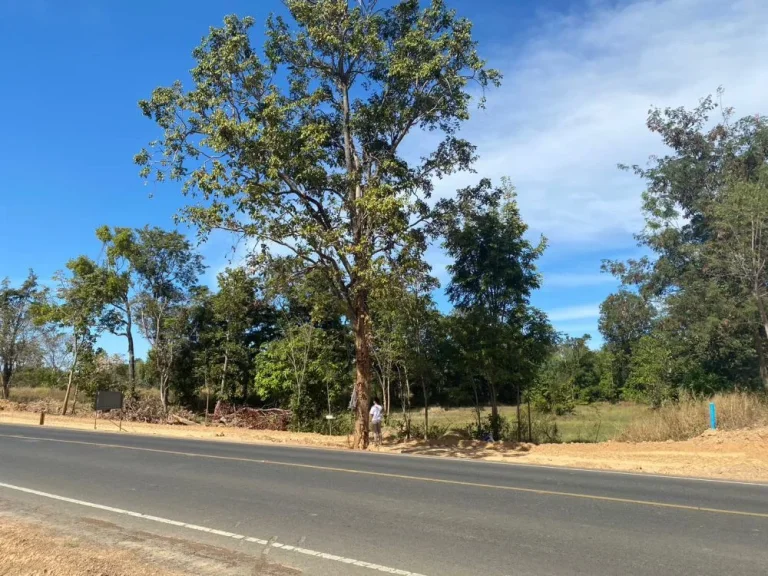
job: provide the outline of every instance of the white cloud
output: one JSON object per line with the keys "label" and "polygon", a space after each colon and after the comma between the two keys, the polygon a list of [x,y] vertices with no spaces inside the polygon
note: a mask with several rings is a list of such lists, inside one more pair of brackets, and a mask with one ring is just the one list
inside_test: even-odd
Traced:
{"label": "white cloud", "polygon": [[573,249],[598,239],[611,245],[631,243],[631,234],[641,229],[640,194],[643,185],[635,176],[617,171],[617,162],[644,164],[648,156],[661,150],[659,139],[648,132],[645,122],[649,106],[691,106],[722,84],[726,90],[725,103],[742,115],[756,113],[763,107],[768,78],[768,2],[761,0],[648,0],[628,4],[599,2],[578,15],[547,14],[522,51],[510,52],[499,46],[489,62],[505,74],[502,89],[488,93],[488,109],[476,112],[463,134],[478,146],[477,174],[459,174],[439,183],[438,194],[448,194],[484,175],[495,179],[508,174],[518,188],[522,214],[536,232],[543,232],[558,247]]}
{"label": "white cloud", "polygon": [[547,314],[551,322],[556,323],[567,322],[575,320],[593,319],[598,317],[600,304],[595,304],[570,306],[548,310]]}

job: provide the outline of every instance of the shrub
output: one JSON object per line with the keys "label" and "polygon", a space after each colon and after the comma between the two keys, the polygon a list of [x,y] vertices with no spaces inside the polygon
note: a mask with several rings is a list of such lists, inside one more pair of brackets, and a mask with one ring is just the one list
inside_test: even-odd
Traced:
{"label": "shrub", "polygon": [[534,411],[531,417],[531,428],[532,442],[536,444],[553,443],[557,443],[562,442],[555,416],[549,413]]}
{"label": "shrub", "polygon": [[[492,415],[489,415],[481,420],[479,427],[477,422],[473,422],[465,427],[461,432],[465,434],[470,438],[481,440],[485,440],[492,437],[495,441],[517,441],[517,430],[512,428],[510,421],[501,415],[497,416],[495,423]],[[492,432],[496,428],[496,434]]]}
{"label": "shrub", "polygon": [[[355,425],[354,413],[349,412],[343,412],[335,417],[331,426],[333,436],[346,436],[354,433]],[[315,417],[302,423],[302,431],[328,435],[329,428],[328,421],[323,417]]]}
{"label": "shrub", "polygon": [[[436,439],[446,435],[450,429],[450,424],[444,423],[430,423],[428,428],[427,437],[429,439]],[[424,423],[415,423],[411,422],[411,439],[424,439]]]}

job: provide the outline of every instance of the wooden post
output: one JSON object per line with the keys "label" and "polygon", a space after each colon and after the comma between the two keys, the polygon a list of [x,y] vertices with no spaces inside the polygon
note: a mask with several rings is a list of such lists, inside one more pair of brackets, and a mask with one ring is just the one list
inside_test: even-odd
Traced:
{"label": "wooden post", "polygon": [[45,415],[45,410],[43,409],[40,414],[40,416],[39,425],[42,426],[44,425]]}
{"label": "wooden post", "polygon": [[122,432],[122,425],[123,415],[123,411],[121,408],[120,412],[119,427],[119,431]]}
{"label": "wooden post", "polygon": [[98,412],[96,411],[94,411],[94,430],[98,429],[97,428],[97,418]]}

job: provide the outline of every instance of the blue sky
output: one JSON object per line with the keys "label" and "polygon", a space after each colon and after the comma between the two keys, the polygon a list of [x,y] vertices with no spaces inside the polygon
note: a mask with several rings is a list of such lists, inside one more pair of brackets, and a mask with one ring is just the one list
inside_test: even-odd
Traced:
{"label": "blue sky", "polygon": [[[547,312],[557,328],[573,335],[596,334],[598,305],[617,285],[598,270],[603,258],[626,258],[639,252],[631,235],[643,226],[639,208],[642,182],[615,169],[618,162],[643,163],[650,154],[663,151],[644,125],[649,105],[691,105],[723,84],[727,103],[745,115],[761,111],[768,81],[768,3],[761,0],[532,1],[488,0],[454,0],[448,3],[473,21],[483,55],[506,75],[502,89],[489,93],[488,109],[476,113],[463,131],[479,148],[478,175],[459,174],[437,184],[438,197],[483,177],[509,176],[517,187],[522,212],[534,235],[545,234],[551,246],[540,264],[546,282],[533,301]],[[218,25],[227,13],[252,14],[260,23],[270,11],[283,9],[279,0],[135,0],[129,3],[87,0],[0,0],[0,48],[5,55],[0,103],[4,118],[0,145],[0,276],[19,281],[31,266],[45,280],[77,254],[99,255],[94,229],[103,224],[138,227],[147,224],[169,227],[182,199],[175,185],[143,185],[132,162],[133,155],[157,134],[154,125],[140,115],[136,102],[157,87],[185,77],[192,64],[190,52],[211,25]],[[200,248],[210,268],[206,280],[210,283],[233,255],[229,239],[219,236]],[[445,257],[436,249],[428,253],[437,275],[445,280]],[[123,352],[123,342],[108,337],[103,343],[110,351]],[[413,152],[427,142],[415,142]]]}

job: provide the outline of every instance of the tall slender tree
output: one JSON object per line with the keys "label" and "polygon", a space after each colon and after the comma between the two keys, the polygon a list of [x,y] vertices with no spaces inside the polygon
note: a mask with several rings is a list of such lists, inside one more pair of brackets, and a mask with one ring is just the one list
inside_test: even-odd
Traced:
{"label": "tall slender tree", "polygon": [[443,201],[439,206],[443,216],[445,248],[454,261],[449,267],[451,278],[447,294],[464,320],[471,335],[467,340],[475,368],[489,387],[492,412],[491,421],[494,437],[498,438],[500,425],[498,406],[502,387],[513,385],[519,393],[522,383],[518,375],[534,373],[530,365],[543,359],[543,353],[554,336],[545,317],[530,305],[530,295],[540,284],[540,277],[534,264],[544,251],[546,243],[543,238],[535,245],[525,238],[527,227],[520,215],[513,188],[508,180],[504,180],[501,187],[493,188],[489,180],[483,180],[479,185],[461,190],[458,199]]}
{"label": "tall slender tree", "polygon": [[133,328],[135,320],[135,290],[136,272],[133,262],[137,255],[138,246],[136,240],[135,231],[129,228],[117,228],[111,229],[106,225],[96,231],[97,238],[104,244],[105,264],[105,287],[107,294],[107,308],[101,322],[109,332],[126,338],[128,360],[130,395],[136,395],[136,364]]}
{"label": "tall slender tree", "polygon": [[189,241],[179,232],[168,232],[158,228],[146,227],[137,231],[137,248],[132,261],[136,271],[138,287],[137,306],[142,333],[149,342],[162,404],[167,410],[170,378],[179,342],[176,336],[183,333],[182,307],[188,300],[191,288],[195,286],[204,268],[201,256],[193,251]]}
{"label": "tall slender tree", "polygon": [[[446,7],[444,0],[431,0],[423,9],[418,0],[402,0],[385,9],[374,0],[285,0],[292,23],[276,16],[267,21],[267,41],[261,58],[249,35],[254,19],[228,16],[221,28],[213,28],[194,53],[193,87],[186,91],[179,82],[155,90],[150,99],[139,103],[145,115],[155,120],[164,131],[160,140],[136,156],[144,175],[184,181],[184,193],[197,196],[195,203],[183,211],[183,217],[199,226],[203,234],[215,228],[233,231],[250,238],[259,250],[253,254],[253,265],[273,265],[277,259],[289,277],[319,270],[338,301],[343,302],[355,336],[356,447],[367,448],[369,389],[372,379],[370,295],[383,276],[421,265],[426,243],[422,224],[430,212],[425,201],[436,178],[471,166],[475,148],[456,134],[471,107],[470,82],[482,90],[499,82],[500,74],[487,68],[477,53],[470,22]],[[416,162],[406,161],[402,146],[411,134],[442,134],[436,146]],[[270,252],[280,246],[282,256]]]}
{"label": "tall slender tree", "polygon": [[67,331],[70,336],[70,363],[65,396],[62,407],[62,415],[67,413],[74,379],[81,356],[92,347],[101,329],[100,317],[103,312],[106,301],[103,270],[92,260],[84,255],[67,262],[67,272],[63,271],[57,273],[54,278],[58,284],[54,298],[36,306],[34,313],[36,323],[48,324]]}

